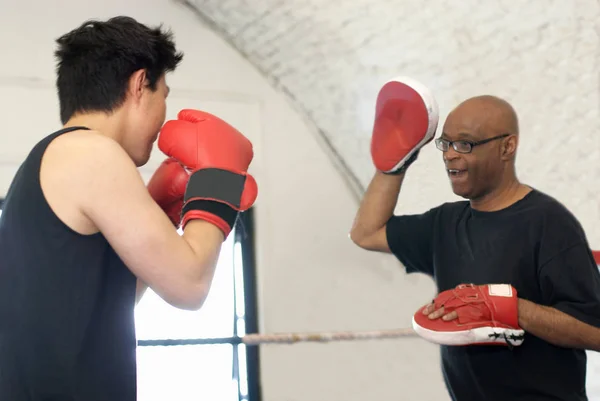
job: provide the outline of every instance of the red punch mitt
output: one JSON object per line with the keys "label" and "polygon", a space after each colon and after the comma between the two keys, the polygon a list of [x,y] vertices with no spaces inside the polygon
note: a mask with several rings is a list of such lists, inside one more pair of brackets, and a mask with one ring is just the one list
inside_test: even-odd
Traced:
{"label": "red punch mitt", "polygon": [[433,139],[439,122],[439,111],[437,103],[431,91],[420,83],[407,77],[399,77],[386,82],[378,93],[374,125],[371,140],[371,154],[375,167],[384,173],[391,174],[398,174],[404,172],[411,163],[415,161],[421,148]]}
{"label": "red punch mitt", "polygon": [[184,196],[184,203],[182,213],[182,228],[192,219],[201,219],[216,225],[227,237],[235,224],[238,214],[250,208],[255,201],[258,191],[256,181],[247,171],[254,155],[252,143],[237,130],[229,124],[212,114],[197,110],[184,109],[179,112],[177,120],[167,121],[161,131],[158,143],[160,150],[180,163],[191,173]]}
{"label": "red punch mitt", "polygon": [[509,284],[493,284],[478,286],[471,284],[462,284],[453,289],[442,292],[433,301],[435,311],[444,306],[444,314],[455,311],[459,317],[449,321],[445,321],[440,318],[431,320],[422,312],[429,304],[419,309],[413,316],[413,328],[418,335],[430,342],[443,345],[496,345],[517,346],[521,345],[524,339],[524,330],[519,327],[518,320],[518,301],[516,289]]}

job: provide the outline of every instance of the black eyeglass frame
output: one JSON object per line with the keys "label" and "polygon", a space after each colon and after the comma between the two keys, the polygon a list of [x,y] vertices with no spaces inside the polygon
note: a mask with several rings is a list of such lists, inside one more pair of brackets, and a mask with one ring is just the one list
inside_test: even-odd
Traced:
{"label": "black eyeglass frame", "polygon": [[[444,152],[448,151],[451,145],[455,151],[459,153],[466,154],[471,153],[474,147],[496,140],[510,136],[512,134],[506,133],[497,136],[474,142],[473,141],[463,140],[451,141],[444,139],[440,137],[435,139],[436,148]],[[457,144],[463,144],[468,145],[468,150],[459,150]]]}

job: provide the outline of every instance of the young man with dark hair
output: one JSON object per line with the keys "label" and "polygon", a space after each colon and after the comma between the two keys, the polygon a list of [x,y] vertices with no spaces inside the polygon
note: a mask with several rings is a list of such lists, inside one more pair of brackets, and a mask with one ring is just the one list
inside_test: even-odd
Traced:
{"label": "young man with dark hair", "polygon": [[[90,21],[59,38],[57,80],[62,128],[44,137],[31,151],[16,174],[5,199],[0,228],[0,398],[13,401],[132,401],[136,399],[136,343],[133,307],[147,285],[170,304],[183,309],[199,309],[208,295],[221,245],[234,226],[238,213],[250,207],[256,197],[256,183],[246,172],[253,158],[252,144],[232,126],[210,114],[192,110],[181,110],[177,119],[164,124],[168,92],[165,76],[183,60],[168,31],[148,27],[126,16],[102,21]],[[168,156],[146,187],[137,169],[149,160],[153,144],[160,135],[159,148]],[[176,232],[178,226],[184,228],[182,237]]]}

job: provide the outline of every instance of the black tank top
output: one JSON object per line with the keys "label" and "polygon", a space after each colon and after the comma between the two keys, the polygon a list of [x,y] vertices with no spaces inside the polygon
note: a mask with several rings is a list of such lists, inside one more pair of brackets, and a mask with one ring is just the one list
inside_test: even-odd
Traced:
{"label": "black tank top", "polygon": [[41,159],[49,143],[59,135],[86,127],[74,127],[55,132],[42,140],[34,147],[16,174],[6,196],[0,221],[0,401],[134,401],[136,397],[136,343],[134,321],[136,278],[121,261],[102,234],[82,235],[70,229],[53,213],[42,192],[39,177]]}

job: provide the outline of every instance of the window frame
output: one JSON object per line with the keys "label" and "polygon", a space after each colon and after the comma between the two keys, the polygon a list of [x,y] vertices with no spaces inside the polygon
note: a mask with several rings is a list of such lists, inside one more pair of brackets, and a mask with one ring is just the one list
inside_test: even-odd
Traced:
{"label": "window frame", "polygon": [[[244,299],[245,305],[245,333],[259,333],[258,318],[258,290],[256,260],[255,229],[254,207],[240,214],[238,223],[235,228],[236,242],[241,243],[241,248],[243,264]],[[248,387],[247,401],[260,401],[262,398],[260,382],[260,359],[259,346],[246,346],[246,364]]]}

